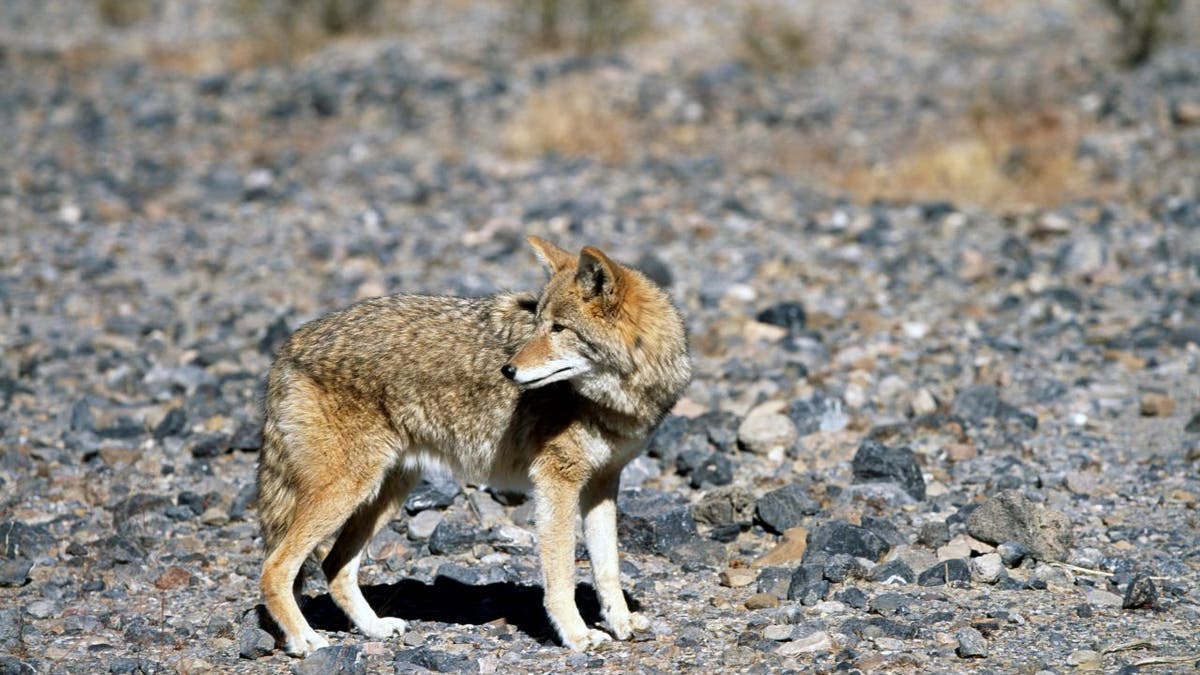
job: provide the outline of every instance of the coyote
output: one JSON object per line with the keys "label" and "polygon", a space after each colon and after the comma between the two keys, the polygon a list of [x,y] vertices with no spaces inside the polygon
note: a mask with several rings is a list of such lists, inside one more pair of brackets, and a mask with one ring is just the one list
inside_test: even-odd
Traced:
{"label": "coyote", "polygon": [[257,506],[266,552],[261,581],[266,607],[285,635],[285,652],[300,657],[329,644],[304,619],[292,591],[303,562],[312,553],[321,560],[332,598],[363,634],[379,640],[406,629],[403,619],[378,616],[365,600],[356,579],[363,552],[373,535],[392,518],[423,471],[445,466],[463,480],[509,489],[533,489],[547,615],[565,646],[581,652],[612,638],[586,625],[575,604],[575,522],[580,513],[603,616],[612,635],[623,640],[649,623],[629,610],[620,586],[615,502],[621,469],[642,450],[646,439],[679,398],[692,376],[684,325],[666,293],[639,272],[615,262],[595,247],[584,247],[577,256],[533,235],[527,240],[551,274],[540,296],[508,292],[478,299],[397,295],[366,300],[300,327],[279,350],[269,376]]}

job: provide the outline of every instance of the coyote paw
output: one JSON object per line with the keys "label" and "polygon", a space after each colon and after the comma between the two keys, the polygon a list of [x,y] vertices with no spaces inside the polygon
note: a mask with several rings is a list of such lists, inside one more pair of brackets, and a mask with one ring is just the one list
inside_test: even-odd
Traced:
{"label": "coyote paw", "polygon": [[566,646],[577,652],[586,652],[603,643],[611,641],[612,637],[603,631],[590,629],[585,632],[577,636],[564,636],[563,641]]}
{"label": "coyote paw", "polygon": [[306,657],[314,651],[329,646],[329,642],[325,638],[310,630],[304,634],[294,637],[288,637],[284,646],[284,652],[291,656],[303,658]]}
{"label": "coyote paw", "polygon": [[612,616],[608,617],[608,622],[614,636],[619,640],[628,640],[632,635],[634,631],[644,631],[648,629],[650,625],[649,619],[638,613],[628,613],[620,617]]}
{"label": "coyote paw", "polygon": [[394,617],[382,617],[365,624],[358,626],[361,632],[369,638],[379,640],[386,639],[394,634],[400,634],[404,632],[407,626],[406,622],[402,619]]}

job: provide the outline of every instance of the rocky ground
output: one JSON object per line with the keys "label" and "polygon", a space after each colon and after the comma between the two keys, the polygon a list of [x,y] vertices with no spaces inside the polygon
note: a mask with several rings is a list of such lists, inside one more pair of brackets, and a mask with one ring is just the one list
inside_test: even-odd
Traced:
{"label": "rocky ground", "polygon": [[[532,51],[494,37],[496,6],[455,2],[454,30],[435,30],[451,10],[417,4],[404,33],[333,41],[287,64],[229,65],[196,45],[222,26],[172,32],[172,24],[102,30],[88,3],[0,3],[6,29],[0,59],[0,459],[0,672],[525,672],[602,671],[1195,672],[1200,655],[1200,47],[1172,41],[1139,70],[1119,70],[1104,53],[1105,17],[1064,3],[929,2],[905,9],[862,1],[821,16],[814,62],[794,72],[758,71],[721,38],[737,7],[662,3],[656,32],[604,57]],[[653,625],[633,640],[579,655],[556,645],[543,613],[529,503],[434,476],[372,545],[362,576],[372,602],[411,623],[405,636],[373,643],[352,632],[314,578],[305,612],[336,646],[298,662],[278,650],[258,603],[259,537],[253,502],[261,384],[278,342],[303,322],[360,298],[393,292],[480,294],[503,288],[536,289],[543,275],[521,237],[531,232],[572,248],[593,243],[642,268],[668,288],[687,318],[697,373],[687,395],[625,475],[621,504],[624,587]],[[1003,118],[1045,103],[1070,140],[1059,173],[1033,171],[1040,148],[1014,143],[992,188],[973,203],[934,181],[905,199],[892,185],[837,179],[851,162],[915,152],[905,139],[957,138],[980,90],[993,89]],[[580,605],[598,621],[582,548]],[[916,163],[903,159],[875,171],[912,177]],[[819,167],[817,147],[850,149]]]}

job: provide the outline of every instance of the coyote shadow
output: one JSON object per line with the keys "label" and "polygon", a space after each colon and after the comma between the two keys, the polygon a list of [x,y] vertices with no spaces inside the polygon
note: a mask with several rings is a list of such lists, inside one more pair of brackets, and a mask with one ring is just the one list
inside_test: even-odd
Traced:
{"label": "coyote shadow", "polygon": [[[542,587],[506,582],[472,585],[451,578],[438,576],[429,584],[411,579],[403,579],[394,583],[361,587],[365,597],[379,615],[412,620],[474,625],[483,625],[500,619],[540,642],[557,641],[557,636],[543,608],[544,593]],[[303,605],[302,613],[314,629],[345,632],[351,629],[351,623],[327,592],[311,598]],[[600,603],[592,585],[581,583],[576,586],[575,600],[584,621],[591,626],[601,622]],[[257,607],[261,625],[277,634],[277,628],[261,604]],[[630,609],[636,611],[641,607],[626,594]]]}

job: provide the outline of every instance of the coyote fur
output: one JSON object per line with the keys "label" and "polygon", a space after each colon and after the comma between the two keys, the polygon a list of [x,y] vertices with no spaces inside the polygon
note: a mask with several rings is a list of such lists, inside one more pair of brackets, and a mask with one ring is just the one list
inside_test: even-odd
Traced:
{"label": "coyote fur", "polygon": [[581,515],[602,614],[611,635],[624,640],[648,621],[630,612],[620,586],[615,503],[621,469],[641,451],[648,436],[680,397],[692,374],[683,321],[665,292],[637,271],[616,262],[594,247],[585,247],[577,256],[532,235],[529,243],[551,275],[540,295],[506,293],[476,299],[398,295],[367,300],[300,327],[279,350],[268,380],[263,445],[258,472],[258,509],[266,552],[261,581],[266,607],[284,633],[286,653],[302,656],[329,644],[304,619],[293,592],[303,561],[316,551],[333,599],[363,634],[378,640],[406,629],[403,619],[378,616],[364,598],[356,578],[364,551],[374,534],[393,517],[424,470],[446,466],[463,480],[510,489],[533,489],[546,612],[565,646],[582,651],[612,638],[586,625],[575,604],[575,523]]}

